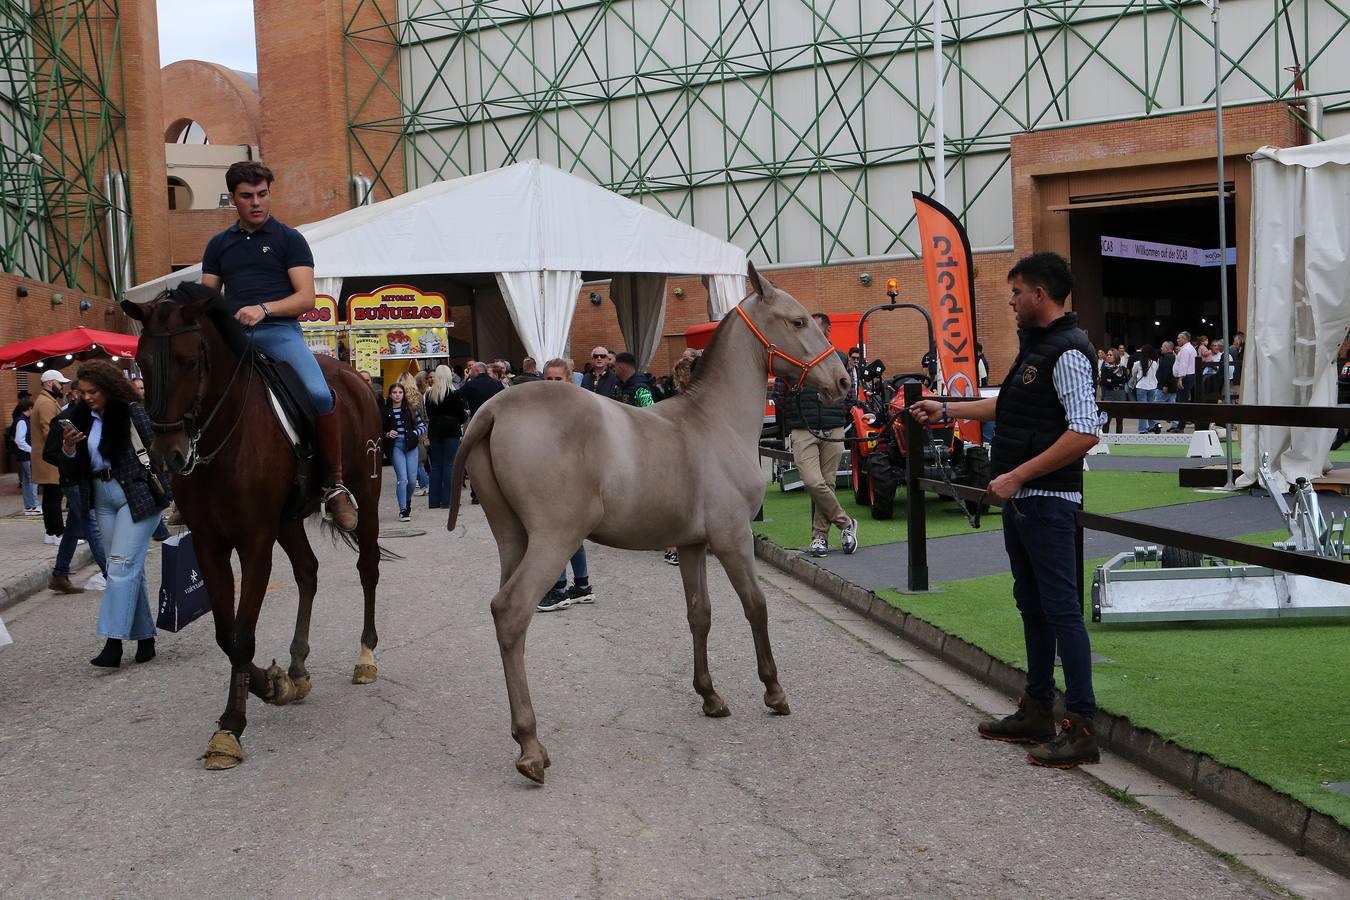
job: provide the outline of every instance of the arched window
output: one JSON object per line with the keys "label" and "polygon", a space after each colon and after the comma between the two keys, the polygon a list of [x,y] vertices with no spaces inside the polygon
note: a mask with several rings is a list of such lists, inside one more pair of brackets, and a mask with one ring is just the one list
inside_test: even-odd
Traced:
{"label": "arched window", "polygon": [[170,210],[182,210],[191,209],[193,204],[193,194],[188,184],[181,178],[174,176],[168,176],[168,198]]}
{"label": "arched window", "polygon": [[165,143],[190,144],[205,145],[210,143],[207,133],[198,123],[189,118],[181,118],[176,120],[165,130]]}

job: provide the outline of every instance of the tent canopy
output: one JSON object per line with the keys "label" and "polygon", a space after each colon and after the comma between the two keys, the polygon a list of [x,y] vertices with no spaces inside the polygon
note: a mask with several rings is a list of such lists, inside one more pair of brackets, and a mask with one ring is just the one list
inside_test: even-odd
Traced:
{"label": "tent canopy", "polygon": [[0,369],[11,369],[26,366],[51,357],[61,357],[83,353],[100,348],[113,356],[134,356],[138,341],[137,336],[78,327],[67,331],[25,340],[0,348]]}
{"label": "tent canopy", "polygon": [[[719,316],[741,299],[747,264],[745,251],[706,233],[535,159],[515,165],[435,184],[300,227],[312,249],[321,292],[330,292],[337,278],[480,273],[495,273],[515,325],[529,353],[541,360],[565,351],[581,273],[658,276],[624,284],[620,318],[630,349],[644,362],[659,340],[664,311],[665,275],[709,275],[712,315]],[[140,304],[179,282],[201,277],[198,265],[129,289],[128,298]]]}
{"label": "tent canopy", "polygon": [[[1326,142],[1282,149],[1264,147],[1252,156],[1253,191],[1247,322],[1242,381],[1243,402],[1287,406],[1331,406],[1337,403],[1337,352],[1350,324],[1350,140],[1347,136]],[[1268,454],[1278,490],[1299,477],[1316,478],[1327,469],[1334,429],[1293,429],[1275,426],[1243,426],[1241,486],[1252,483],[1263,454]]]}

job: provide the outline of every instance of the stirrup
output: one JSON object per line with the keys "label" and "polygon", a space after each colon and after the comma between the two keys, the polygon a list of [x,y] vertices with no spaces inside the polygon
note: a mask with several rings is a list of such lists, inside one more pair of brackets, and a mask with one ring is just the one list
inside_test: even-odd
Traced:
{"label": "stirrup", "polygon": [[352,505],[354,510],[359,513],[359,504],[357,500],[350,490],[343,483],[337,483],[325,490],[321,502],[324,508],[324,519],[331,521],[332,515],[328,509],[328,503],[336,497],[344,495],[348,498]]}

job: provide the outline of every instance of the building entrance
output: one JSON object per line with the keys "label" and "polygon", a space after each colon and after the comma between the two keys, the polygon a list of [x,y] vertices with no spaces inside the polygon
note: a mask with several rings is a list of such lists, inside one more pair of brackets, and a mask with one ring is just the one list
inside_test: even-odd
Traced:
{"label": "building entrance", "polygon": [[[1228,342],[1229,335],[1221,335],[1219,266],[1221,261],[1216,206],[1212,197],[1134,206],[1100,205],[1070,212],[1072,260],[1076,281],[1073,302],[1094,343],[1099,347],[1125,345],[1131,350],[1146,345],[1159,346],[1183,330]],[[1229,329],[1241,330],[1237,314],[1237,272],[1232,240],[1235,233],[1232,198],[1227,200]]]}

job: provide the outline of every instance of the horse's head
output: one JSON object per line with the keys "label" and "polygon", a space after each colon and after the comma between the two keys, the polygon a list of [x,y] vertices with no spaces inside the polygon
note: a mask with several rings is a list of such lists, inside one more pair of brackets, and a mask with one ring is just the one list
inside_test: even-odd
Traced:
{"label": "horse's head", "polygon": [[839,402],[851,388],[851,379],[829,340],[809,313],[792,295],[774,286],[750,265],[748,271],[749,285],[759,299],[752,309],[753,315],[742,307],[737,307],[769,350],[769,368],[773,375],[798,388],[806,387],[816,391],[826,403]]}
{"label": "horse's head", "polygon": [[160,295],[144,306],[124,300],[122,307],[127,314],[142,324],[142,333],[137,348],[136,361],[144,377],[145,401],[155,434],[149,453],[154,467],[177,474],[191,465],[209,379],[208,348],[203,330],[208,310],[218,293],[197,283],[185,283]]}

